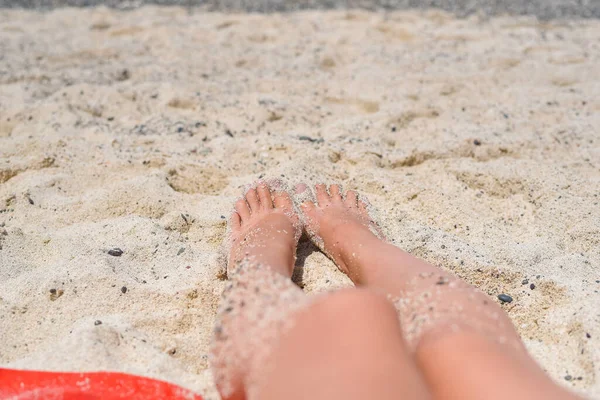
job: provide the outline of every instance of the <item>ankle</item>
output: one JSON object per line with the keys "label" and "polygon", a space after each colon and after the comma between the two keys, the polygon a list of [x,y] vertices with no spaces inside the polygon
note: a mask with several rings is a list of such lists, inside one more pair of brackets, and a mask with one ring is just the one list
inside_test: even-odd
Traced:
{"label": "ankle", "polygon": [[372,271],[368,271],[368,266],[374,265],[370,260],[382,251],[387,244],[377,237],[367,229],[365,230],[348,234],[342,250],[340,254],[341,261],[344,265],[347,273],[354,283],[358,285],[364,284],[368,281],[368,277]]}

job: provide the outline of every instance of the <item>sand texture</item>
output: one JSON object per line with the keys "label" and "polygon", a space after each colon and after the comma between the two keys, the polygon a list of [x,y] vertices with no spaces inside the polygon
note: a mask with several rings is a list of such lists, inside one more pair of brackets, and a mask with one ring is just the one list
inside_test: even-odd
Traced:
{"label": "sand texture", "polygon": [[[0,366],[61,370],[119,370],[161,378],[215,397],[206,357],[219,296],[224,287],[220,251],[233,201],[257,178],[279,178],[288,183],[338,182],[369,197],[389,238],[404,249],[458,274],[493,297],[506,293],[515,300],[504,305],[533,355],[556,381],[591,397],[600,397],[600,20],[538,22],[531,17],[457,19],[441,12],[313,11],[280,15],[188,14],[184,9],[147,7],[127,12],[104,9],[63,9],[46,13],[0,9]],[[295,279],[308,294],[345,286],[350,283],[323,254],[302,239]]]}

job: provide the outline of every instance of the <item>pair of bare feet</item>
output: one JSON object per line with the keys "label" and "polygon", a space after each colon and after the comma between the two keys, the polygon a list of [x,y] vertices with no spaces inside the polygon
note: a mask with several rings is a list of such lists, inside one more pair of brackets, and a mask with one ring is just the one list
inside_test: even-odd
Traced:
{"label": "pair of bare feet", "polygon": [[[301,207],[304,218],[296,214],[290,194],[284,191],[272,191],[266,183],[260,183],[257,188],[248,190],[244,197],[235,203],[235,210],[230,220],[232,235],[230,265],[247,258],[266,265],[275,271],[287,277],[291,277],[295,261],[296,246],[302,230],[306,231],[315,242],[336,264],[340,270],[348,275],[356,284],[360,284],[364,278],[360,261],[362,252],[378,243],[383,243],[371,230],[374,225],[368,213],[366,204],[360,200],[355,191],[347,191],[344,196],[338,185],[332,185],[328,188],[324,185],[316,185],[315,189],[317,202],[304,202]],[[298,185],[297,192],[307,190],[305,185]]]}

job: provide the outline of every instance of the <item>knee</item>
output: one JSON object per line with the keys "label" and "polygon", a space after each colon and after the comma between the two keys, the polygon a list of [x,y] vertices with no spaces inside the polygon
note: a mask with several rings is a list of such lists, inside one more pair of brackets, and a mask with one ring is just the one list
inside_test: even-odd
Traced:
{"label": "knee", "polygon": [[370,290],[360,289],[345,289],[331,294],[316,304],[313,311],[318,314],[319,318],[334,326],[342,327],[341,326],[358,322],[368,324],[372,322],[392,319],[394,323],[398,323],[396,311],[391,302],[383,295]]}

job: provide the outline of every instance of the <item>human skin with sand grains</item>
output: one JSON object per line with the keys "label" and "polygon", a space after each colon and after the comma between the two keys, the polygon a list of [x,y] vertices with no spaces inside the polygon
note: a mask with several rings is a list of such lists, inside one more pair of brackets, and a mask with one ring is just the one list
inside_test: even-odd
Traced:
{"label": "human skin with sand grains", "polygon": [[[294,194],[261,181],[235,203],[235,211],[230,219],[230,250],[227,270],[229,281],[224,293],[212,344],[211,362],[218,389],[224,399],[573,399],[579,398],[553,382],[528,354],[509,318],[499,306],[486,295],[455,276],[407,253],[386,241],[381,231],[370,216],[368,205],[353,191],[342,192],[338,185],[315,187],[316,201],[304,201],[297,212],[292,197],[309,192],[305,185],[298,185]],[[297,244],[303,231],[354,283],[356,287],[308,297],[291,281]]]}

